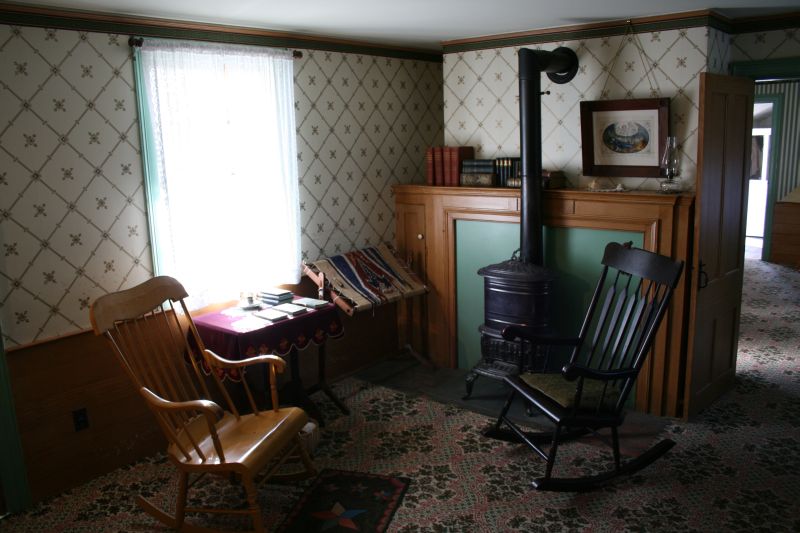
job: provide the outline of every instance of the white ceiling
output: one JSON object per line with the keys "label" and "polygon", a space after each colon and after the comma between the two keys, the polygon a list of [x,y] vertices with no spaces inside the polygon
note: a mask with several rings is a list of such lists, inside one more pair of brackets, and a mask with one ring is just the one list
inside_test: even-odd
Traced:
{"label": "white ceiling", "polygon": [[201,22],[206,22],[370,42],[376,44],[439,50],[443,41],[539,29],[715,8],[722,15],[733,18],[800,10],[800,0],[709,0],[709,4],[702,0],[386,0],[301,0],[294,2],[283,0],[46,0],[36,1],[18,0],[12,3]]}

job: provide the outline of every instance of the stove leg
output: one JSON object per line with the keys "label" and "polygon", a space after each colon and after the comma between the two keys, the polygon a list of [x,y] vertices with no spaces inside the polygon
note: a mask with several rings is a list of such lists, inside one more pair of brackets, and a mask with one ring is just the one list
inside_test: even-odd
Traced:
{"label": "stove leg", "polygon": [[470,371],[467,375],[465,380],[466,390],[466,395],[461,399],[467,400],[471,395],[474,383],[479,376],[476,372]]}

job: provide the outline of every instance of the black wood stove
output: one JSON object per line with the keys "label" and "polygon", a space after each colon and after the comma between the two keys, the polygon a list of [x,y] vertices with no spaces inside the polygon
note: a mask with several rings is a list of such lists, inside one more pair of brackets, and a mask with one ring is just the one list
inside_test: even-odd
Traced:
{"label": "black wood stove", "polygon": [[542,169],[541,140],[541,73],[545,72],[551,81],[561,84],[573,79],[578,69],[578,58],[570,48],[560,47],[553,51],[519,49],[519,78],[521,161],[520,249],[508,260],[479,269],[478,274],[484,277],[484,322],[479,328],[481,335],[481,359],[466,377],[467,397],[471,394],[474,381],[481,375],[497,378],[522,371],[544,371],[542,354],[532,353],[529,346],[520,354],[520,344],[503,339],[502,332],[505,327],[512,325],[522,326],[542,335],[550,331],[552,318],[551,306],[553,287],[556,277],[553,272],[543,266],[541,181]]}

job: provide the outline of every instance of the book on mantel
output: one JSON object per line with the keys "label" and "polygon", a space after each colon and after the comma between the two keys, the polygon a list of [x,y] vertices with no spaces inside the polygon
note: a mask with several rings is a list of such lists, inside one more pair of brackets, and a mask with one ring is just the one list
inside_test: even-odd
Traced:
{"label": "book on mantel", "polygon": [[426,182],[428,185],[445,186],[460,186],[460,175],[462,171],[462,161],[474,158],[475,150],[473,146],[432,146],[427,149],[425,156]]}
{"label": "book on mantel", "polygon": [[449,146],[444,148],[445,154],[444,186],[459,186],[460,182],[460,177],[463,160],[470,160],[474,158],[474,148],[470,146]]}

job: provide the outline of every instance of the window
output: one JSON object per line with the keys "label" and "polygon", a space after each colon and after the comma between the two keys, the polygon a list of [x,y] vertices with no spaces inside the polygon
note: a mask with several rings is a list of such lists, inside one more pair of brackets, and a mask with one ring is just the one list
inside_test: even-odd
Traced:
{"label": "window", "polygon": [[192,307],[236,298],[241,292],[283,283],[298,283],[300,275],[300,228],[293,87],[292,52],[261,47],[153,39],[147,39],[135,53],[139,107],[155,273],[173,276],[184,284],[192,298]]}

